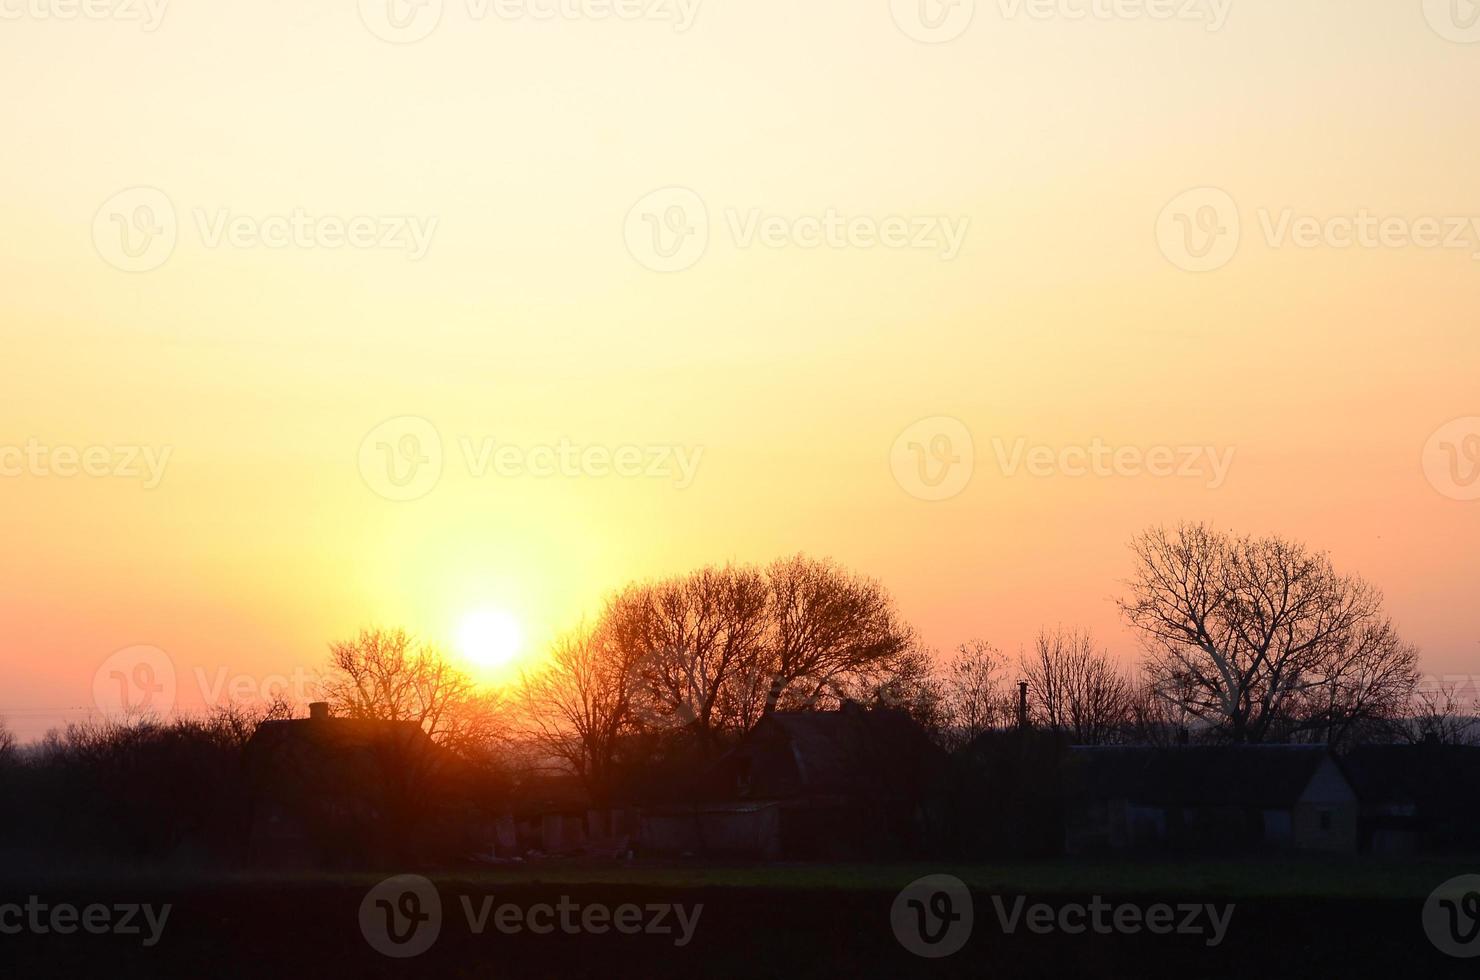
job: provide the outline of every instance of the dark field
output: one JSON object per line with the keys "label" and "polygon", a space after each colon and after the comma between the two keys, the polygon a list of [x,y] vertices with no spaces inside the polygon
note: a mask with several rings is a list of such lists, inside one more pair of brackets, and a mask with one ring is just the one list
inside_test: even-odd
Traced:
{"label": "dark field", "polygon": [[[30,929],[0,937],[0,975],[22,977],[387,977],[910,976],[971,977],[1474,976],[1476,962],[1446,957],[1429,942],[1420,917],[1425,898],[1440,882],[1480,867],[1480,859],[1424,862],[1220,862],[1133,864],[1058,863],[976,866],[603,867],[553,864],[502,871],[428,873],[441,900],[440,931],[424,954],[395,960],[373,950],[359,925],[362,900],[384,875],[204,876],[155,873],[122,874],[89,881],[62,872],[8,877],[0,886],[0,905],[37,898],[48,906],[141,903],[173,906],[154,946],[145,947],[149,926],[132,935],[42,934]],[[1009,913],[1020,896],[1061,909],[1099,895],[1108,906],[1234,904],[1224,939],[1211,948],[1208,934],[1030,933],[1021,917],[1011,935],[1004,931],[993,895]],[[971,936],[959,953],[938,960],[916,957],[902,946],[891,923],[891,908],[900,889],[922,876],[945,872],[970,884],[973,908]],[[466,909],[557,905],[564,899],[574,924],[589,907],[703,905],[685,945],[674,914],[650,923],[659,933],[565,932],[552,912],[549,934],[499,932],[488,915],[482,935],[471,928]]]}

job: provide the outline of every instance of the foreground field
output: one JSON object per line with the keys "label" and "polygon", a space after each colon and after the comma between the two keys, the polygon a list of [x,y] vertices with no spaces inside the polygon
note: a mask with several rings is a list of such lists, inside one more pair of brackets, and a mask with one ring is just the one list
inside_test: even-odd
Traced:
{"label": "foreground field", "polygon": [[[1025,863],[952,867],[948,864],[727,867],[670,864],[629,866],[565,863],[425,872],[426,901],[385,891],[387,874],[206,874],[156,869],[85,875],[60,869],[38,875],[0,874],[0,904],[146,906],[162,927],[125,934],[58,933],[38,911],[41,928],[0,935],[1,973],[14,976],[217,977],[328,975],[391,977],[925,976],[1051,977],[1473,975],[1473,962],[1444,956],[1431,942],[1421,921],[1425,899],[1439,883],[1480,867],[1480,861],[1459,858],[1405,863],[1378,861],[1286,861]],[[901,888],[940,873],[962,880],[970,893],[947,904],[960,949],[934,959],[944,946],[920,946],[912,913],[901,918]],[[386,941],[398,923],[426,948]],[[1043,907],[1041,929],[1028,928],[1034,906]],[[1168,911],[1163,931],[1152,929],[1160,907]],[[631,930],[612,927],[630,912]]]}

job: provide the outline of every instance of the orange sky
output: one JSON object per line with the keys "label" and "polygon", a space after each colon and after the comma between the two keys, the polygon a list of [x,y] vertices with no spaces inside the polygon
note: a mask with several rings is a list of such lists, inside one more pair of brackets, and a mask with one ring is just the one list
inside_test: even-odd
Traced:
{"label": "orange sky", "polygon": [[[253,686],[321,664],[326,643],[366,624],[397,624],[449,642],[470,611],[506,608],[525,625],[530,655],[624,581],[730,559],[759,562],[794,550],[830,556],[885,581],[929,643],[943,649],[976,635],[1014,651],[1045,623],[1088,625],[1129,661],[1138,651],[1113,610],[1131,535],[1150,523],[1202,518],[1231,529],[1297,535],[1378,584],[1432,673],[1476,674],[1480,626],[1472,599],[1480,549],[1480,338],[1479,185],[1480,44],[1434,4],[1311,5],[1233,0],[1221,22],[1068,16],[1091,0],[1035,9],[997,0],[953,8],[932,34],[911,2],[647,2],[634,20],[591,18],[600,3],[568,3],[560,16],[503,18],[462,0],[397,36],[378,1],[119,7],[113,19],[51,17],[60,0],[10,0],[0,27],[0,223],[4,344],[0,365],[1,714],[26,737],[97,708],[94,677],[113,652],[143,645],[165,651],[185,708],[226,677]],[[1196,454],[1192,475],[1153,475],[1147,468]]]}

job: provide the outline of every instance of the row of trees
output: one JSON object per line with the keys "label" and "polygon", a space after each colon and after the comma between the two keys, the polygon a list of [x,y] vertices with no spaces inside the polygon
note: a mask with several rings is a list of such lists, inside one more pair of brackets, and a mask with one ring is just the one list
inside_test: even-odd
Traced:
{"label": "row of trees", "polygon": [[1452,689],[1420,689],[1415,648],[1401,639],[1376,587],[1335,570],[1327,556],[1283,539],[1228,535],[1201,524],[1148,531],[1133,542],[1134,568],[1119,606],[1146,646],[1139,672],[1129,672],[1085,631],[1062,628],[1041,632],[1030,650],[1013,659],[983,640],[963,644],[947,662],[921,647],[884,587],[829,562],[794,556],[763,567],[731,565],[628,587],[610,598],[599,616],[556,642],[546,663],[505,696],[482,692],[432,649],[413,649],[405,633],[368,633],[331,649],[338,680],[329,689],[337,714],[416,719],[442,743],[470,751],[496,743],[558,762],[596,787],[609,783],[616,771],[679,745],[702,756],[712,755],[770,711],[824,709],[846,699],[907,709],[950,747],[1019,721],[1018,683],[1027,682],[1027,720],[1084,744],[1181,740],[1329,742],[1435,736],[1450,742],[1469,738],[1473,708]]}
{"label": "row of trees", "polygon": [[946,660],[923,648],[882,585],[829,562],[796,555],[764,566],[728,565],[628,587],[610,597],[599,616],[557,641],[544,664],[506,692],[483,689],[435,647],[416,643],[405,631],[363,631],[356,639],[332,645],[323,695],[341,717],[417,721],[437,742],[473,760],[508,769],[556,764],[601,789],[623,769],[648,765],[665,754],[711,757],[770,711],[827,709],[845,699],[906,709],[950,748],[1019,722],[1019,682],[1027,682],[1027,720],[1083,744],[1209,740],[1240,742],[1321,741],[1336,745],[1367,739],[1422,738],[1461,741],[1471,738],[1475,705],[1453,688],[1420,688],[1415,648],[1401,639],[1373,585],[1336,571],[1327,556],[1283,539],[1234,536],[1200,525],[1147,531],[1132,543],[1134,566],[1119,607],[1146,647],[1137,673],[1129,672],[1085,631],[1059,628],[1042,632],[1029,650],[1012,659],[984,640],[963,644]]}

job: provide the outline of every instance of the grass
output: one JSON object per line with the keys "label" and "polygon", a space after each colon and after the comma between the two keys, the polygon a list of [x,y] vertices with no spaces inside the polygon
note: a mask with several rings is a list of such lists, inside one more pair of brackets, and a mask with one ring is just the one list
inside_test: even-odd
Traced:
{"label": "grass", "polygon": [[[547,860],[520,865],[423,871],[440,884],[476,889],[560,886],[625,886],[673,890],[712,889],[830,891],[895,891],[917,878],[942,873],[956,875],[977,891],[998,894],[1259,898],[1404,899],[1425,897],[1440,883],[1459,874],[1480,872],[1480,855],[1394,859],[1281,855],[1218,859],[1171,860],[1091,859],[965,863],[948,860],[901,863],[722,865],[694,862],[618,864],[588,860]],[[170,887],[260,888],[368,887],[400,869],[361,873],[323,872],[220,871],[159,867],[103,871],[82,868],[0,872],[0,881],[34,886],[122,882]]]}

